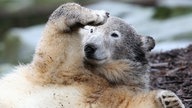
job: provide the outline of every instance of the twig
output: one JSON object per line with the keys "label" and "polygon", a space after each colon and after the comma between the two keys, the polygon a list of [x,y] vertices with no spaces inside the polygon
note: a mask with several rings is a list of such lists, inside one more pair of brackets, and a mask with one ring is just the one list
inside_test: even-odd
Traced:
{"label": "twig", "polygon": [[154,63],[156,64],[152,63],[149,65],[153,68],[168,67],[168,63],[164,62],[166,63]]}
{"label": "twig", "polygon": [[170,75],[178,71],[186,68],[186,66],[182,66],[177,68],[176,68],[172,70],[168,71],[166,75]]}

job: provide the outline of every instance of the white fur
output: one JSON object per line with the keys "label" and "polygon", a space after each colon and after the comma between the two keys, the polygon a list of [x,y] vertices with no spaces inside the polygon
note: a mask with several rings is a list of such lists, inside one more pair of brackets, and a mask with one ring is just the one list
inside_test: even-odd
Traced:
{"label": "white fur", "polygon": [[10,74],[0,80],[1,84],[0,85],[0,108],[62,108],[62,105],[68,108],[73,108],[76,106],[84,106],[80,100],[82,100],[81,98],[83,97],[80,90],[77,86],[62,86],[53,84],[41,85],[36,85],[29,81],[28,80],[25,76],[24,72],[30,71],[28,67],[26,66],[22,66],[15,71],[15,73]]}

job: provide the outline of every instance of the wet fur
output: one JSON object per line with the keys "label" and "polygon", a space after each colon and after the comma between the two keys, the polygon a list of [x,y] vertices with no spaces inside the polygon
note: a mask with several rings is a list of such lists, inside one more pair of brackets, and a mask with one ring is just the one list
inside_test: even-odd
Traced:
{"label": "wet fur", "polygon": [[[98,12],[84,8],[79,5],[72,3],[61,5],[50,17],[43,32],[41,40],[36,49],[32,62],[27,65],[18,67],[14,72],[4,77],[0,81],[0,107],[3,108],[61,108],[65,107],[70,108],[116,108],[163,108],[156,96],[159,91],[154,91],[148,92],[148,87],[147,74],[148,64],[137,63],[132,60],[110,60],[102,65],[94,65],[84,62],[81,41],[81,37],[79,33],[79,28],[89,24],[96,25],[105,23],[107,18],[102,12]],[[138,54],[139,56],[144,54]]]}

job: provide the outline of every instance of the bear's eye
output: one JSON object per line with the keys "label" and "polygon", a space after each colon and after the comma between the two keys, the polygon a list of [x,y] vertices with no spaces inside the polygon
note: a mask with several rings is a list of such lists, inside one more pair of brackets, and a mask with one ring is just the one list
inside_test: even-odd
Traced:
{"label": "bear's eye", "polygon": [[116,38],[120,36],[116,33],[112,33],[111,36]]}
{"label": "bear's eye", "polygon": [[93,29],[92,30],[91,28],[90,33],[93,33]]}

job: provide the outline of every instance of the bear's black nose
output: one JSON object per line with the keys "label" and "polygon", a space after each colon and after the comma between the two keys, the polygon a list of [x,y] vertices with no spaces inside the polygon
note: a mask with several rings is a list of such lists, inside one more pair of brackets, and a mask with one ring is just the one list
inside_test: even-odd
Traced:
{"label": "bear's black nose", "polygon": [[92,58],[93,57],[95,52],[97,49],[95,45],[91,44],[86,44],[88,45],[85,45],[84,49],[86,57],[88,58]]}

